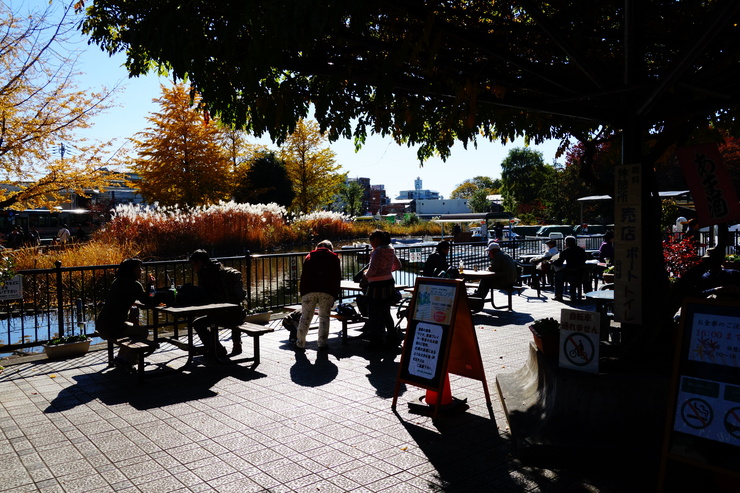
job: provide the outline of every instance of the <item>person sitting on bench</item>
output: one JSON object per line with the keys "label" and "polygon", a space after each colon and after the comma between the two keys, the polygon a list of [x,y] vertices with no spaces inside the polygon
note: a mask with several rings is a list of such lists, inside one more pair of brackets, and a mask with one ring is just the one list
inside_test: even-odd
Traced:
{"label": "person sitting on bench", "polygon": [[[149,306],[152,302],[143,286],[139,281],[143,268],[142,261],[136,258],[127,258],[119,266],[103,307],[96,320],[96,329],[101,338],[108,340],[114,340],[124,337],[145,340],[148,335],[148,327],[142,327],[128,320],[131,307],[137,301]],[[136,360],[136,354],[127,347],[121,347],[118,354],[113,361],[116,366],[131,371]]]}
{"label": "person sitting on bench", "polygon": [[201,340],[205,356],[222,361],[227,358],[227,351],[218,339],[218,327],[232,327],[232,351],[228,356],[236,356],[242,353],[241,332],[236,328],[246,320],[246,312],[233,296],[222,274],[226,269],[219,261],[211,258],[205,250],[199,249],[190,255],[189,259],[197,276],[200,298],[198,302],[202,304],[215,303],[232,303],[239,305],[225,311],[196,318],[193,322],[193,327]]}
{"label": "person sitting on bench", "polygon": [[490,242],[486,250],[490,260],[490,265],[488,270],[494,273],[494,275],[481,280],[474,297],[485,299],[491,289],[505,289],[516,284],[518,275],[516,264],[512,257],[502,251],[500,245],[496,242]]}
{"label": "person sitting on bench", "polygon": [[565,239],[565,249],[559,254],[559,258],[552,263],[555,273],[555,295],[552,299],[563,302],[563,297],[564,285],[567,280],[570,286],[570,297],[572,301],[578,298],[578,289],[583,283],[585,268],[585,264],[588,257],[586,250],[577,245],[577,239],[573,236],[567,236]]}

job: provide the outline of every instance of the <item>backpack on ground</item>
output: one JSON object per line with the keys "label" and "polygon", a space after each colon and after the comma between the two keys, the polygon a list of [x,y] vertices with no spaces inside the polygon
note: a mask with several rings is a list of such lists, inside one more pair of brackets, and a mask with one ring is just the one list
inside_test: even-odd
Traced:
{"label": "backpack on ground", "polygon": [[227,302],[241,305],[246,298],[247,293],[244,288],[242,274],[239,270],[229,267],[224,267],[220,272],[221,279],[226,291]]}

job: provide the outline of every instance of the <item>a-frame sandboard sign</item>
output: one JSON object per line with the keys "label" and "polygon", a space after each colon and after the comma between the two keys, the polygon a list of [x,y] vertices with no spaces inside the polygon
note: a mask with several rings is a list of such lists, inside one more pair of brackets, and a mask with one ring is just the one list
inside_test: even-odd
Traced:
{"label": "a-frame sandboard sign", "polygon": [[681,326],[678,334],[672,382],[670,386],[669,407],[666,422],[659,476],[658,491],[674,491],[684,475],[694,474],[707,484],[727,482],[725,491],[736,491],[740,478],[740,337],[740,304],[735,300],[716,300],[689,298],[684,300],[681,312]]}
{"label": "a-frame sandboard sign", "polygon": [[464,282],[454,279],[420,277],[416,279],[414,293],[408,310],[408,322],[392,406],[395,411],[400,386],[403,382],[437,392],[437,401],[433,408],[432,417],[436,418],[439,411],[443,388],[447,374],[451,373],[478,380],[482,382],[489,413],[493,417],[492,405],[489,393],[477,338],[471,316]]}

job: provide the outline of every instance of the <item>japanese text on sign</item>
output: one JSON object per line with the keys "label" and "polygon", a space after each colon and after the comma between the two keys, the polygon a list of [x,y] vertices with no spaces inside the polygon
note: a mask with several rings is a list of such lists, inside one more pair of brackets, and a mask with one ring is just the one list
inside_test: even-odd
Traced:
{"label": "japanese text on sign", "polygon": [[715,143],[684,147],[677,150],[677,154],[685,178],[694,199],[697,218],[702,226],[707,226],[737,220],[740,216],[740,205],[729,172]]}
{"label": "japanese text on sign", "polygon": [[22,275],[16,275],[11,279],[5,282],[5,283],[0,289],[0,300],[23,299],[22,280]]}
{"label": "japanese text on sign", "polygon": [[689,360],[736,368],[740,368],[740,319],[734,317],[703,313],[696,313],[692,327],[688,358]]}
{"label": "japanese text on sign", "polygon": [[408,370],[411,375],[427,379],[431,379],[435,376],[440,353],[441,342],[443,333],[443,328],[438,325],[423,323],[417,324],[411,349]]}
{"label": "japanese text on sign", "polygon": [[619,246],[615,253],[615,318],[621,322],[640,323],[642,319],[641,292],[642,284],[642,250],[641,235],[642,227],[641,168],[639,164],[630,164],[617,167],[616,175],[615,196],[615,233]]}
{"label": "japanese text on sign", "polygon": [[559,366],[566,368],[594,373],[598,372],[599,358],[600,313],[582,310],[562,309],[561,314],[560,343]]}
{"label": "japanese text on sign", "polygon": [[440,285],[421,283],[417,287],[415,306],[415,312],[413,318],[417,320],[438,323],[449,326],[452,313],[452,307],[455,299],[456,287],[449,285]]}

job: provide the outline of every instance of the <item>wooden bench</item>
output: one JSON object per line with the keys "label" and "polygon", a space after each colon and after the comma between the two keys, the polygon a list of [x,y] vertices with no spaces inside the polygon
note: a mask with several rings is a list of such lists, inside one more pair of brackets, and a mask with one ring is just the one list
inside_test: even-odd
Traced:
{"label": "wooden bench", "polygon": [[253,357],[246,357],[230,360],[235,363],[249,361],[253,361],[252,368],[256,368],[260,362],[260,347],[259,338],[263,335],[270,333],[274,331],[273,327],[247,322],[245,322],[236,327],[222,327],[229,330],[236,329],[241,333],[246,334],[253,339]]}
{"label": "wooden bench", "polygon": [[138,377],[139,383],[143,383],[144,378],[145,356],[150,354],[160,346],[153,341],[138,339],[132,339],[127,337],[111,340],[107,340],[108,366],[113,368],[114,364],[114,347],[116,346],[128,349],[131,353],[135,354],[137,359],[136,372]]}
{"label": "wooden bench", "polygon": [[[520,296],[525,287],[524,285],[517,284],[502,288],[490,288],[490,302],[494,309],[500,310],[505,308],[509,311],[513,311],[512,298],[513,293],[517,292]],[[499,290],[507,292],[507,305],[497,306],[494,300],[495,291]],[[465,289],[477,289],[480,285],[477,283],[465,283]],[[476,311],[472,306],[470,310]],[[480,303],[481,298],[476,298]],[[485,298],[482,302],[485,303]]]}
{"label": "wooden bench", "polygon": [[342,340],[343,344],[348,344],[348,327],[350,323],[366,323],[370,320],[368,318],[361,315],[358,309],[358,315],[353,317],[349,317],[338,314],[334,312],[329,316],[341,322],[342,326]]}
{"label": "wooden bench", "polygon": [[[526,287],[522,285],[512,285],[505,288],[495,288],[491,289],[491,303],[494,309],[502,309],[506,308],[510,311],[513,311],[512,298],[513,293],[517,292],[519,296]],[[507,305],[497,306],[494,301],[494,293],[498,290],[505,291],[507,294]]]}

